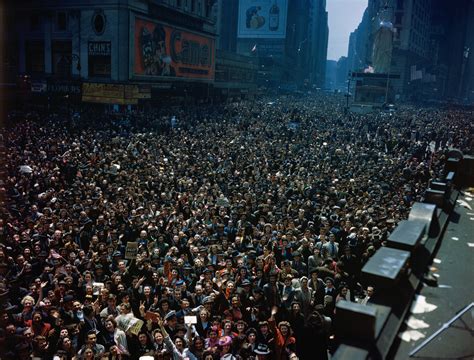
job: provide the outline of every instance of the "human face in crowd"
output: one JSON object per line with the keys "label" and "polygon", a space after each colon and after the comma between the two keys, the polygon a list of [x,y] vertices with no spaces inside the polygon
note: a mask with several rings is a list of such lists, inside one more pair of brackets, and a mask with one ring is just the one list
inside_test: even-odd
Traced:
{"label": "human face in crowd", "polygon": [[92,359],[90,360],[94,359],[94,354],[92,349],[88,348],[87,347],[84,351],[84,359]]}
{"label": "human face in crowd", "polygon": [[105,326],[107,331],[112,332],[115,330],[114,323],[113,325],[112,321],[106,321]]}
{"label": "human face in crowd", "polygon": [[[13,276],[21,273],[27,276],[17,281],[33,296],[23,302],[7,279],[0,282],[0,293],[6,293],[11,304],[21,304],[16,311],[26,319],[32,315],[33,324],[42,324],[42,316],[33,312],[41,290],[47,295],[43,310],[54,328],[63,329],[63,315],[73,310],[75,314],[92,301],[81,296],[94,294],[93,281],[105,282],[97,307],[115,317],[115,300],[108,297],[110,293],[118,297],[124,315],[132,316],[131,310],[139,307],[136,296],[120,298],[122,292],[132,290],[137,283],[135,269],[153,276],[153,287],[146,281],[141,284],[147,299],[155,294],[173,303],[189,296],[209,295],[216,304],[206,303],[199,316],[201,322],[210,322],[218,309],[232,314],[248,301],[256,303],[261,315],[270,313],[270,301],[263,290],[269,269],[271,274],[294,273],[294,262],[279,265],[297,249],[303,262],[311,252],[319,258],[328,256],[326,247],[312,249],[317,241],[338,241],[341,251],[333,263],[319,265],[336,272],[335,262],[345,260],[348,233],[357,234],[356,250],[349,256],[361,263],[376,250],[399,221],[407,218],[413,201],[420,201],[429,178],[443,176],[446,149],[456,147],[470,152],[472,115],[464,110],[419,108],[407,107],[391,117],[380,114],[342,114],[337,95],[306,96],[260,97],[226,104],[173,109],[167,108],[113,114],[92,109],[77,109],[81,116],[81,123],[73,129],[50,111],[36,110],[0,130],[8,173],[0,188],[6,205],[0,223],[0,259],[2,280],[11,270]],[[137,239],[148,240],[151,249],[140,253],[141,261],[124,260],[122,246]],[[61,340],[77,336],[79,326],[75,323],[59,334]],[[180,120],[180,131],[168,129],[169,118],[175,114]],[[442,143],[437,149],[428,155],[423,151],[432,139]],[[16,332],[7,313],[2,321],[5,332]],[[299,121],[299,129],[290,132],[286,126],[293,115]],[[291,308],[306,318],[311,310],[294,303]],[[244,278],[255,280],[242,293],[239,285]],[[19,169],[24,164],[33,167],[33,174],[22,174]],[[187,287],[174,286],[184,271]],[[419,132],[419,140],[411,141],[406,131]],[[280,276],[271,275],[270,284],[274,291]],[[49,340],[51,352],[62,346]],[[159,311],[162,316],[170,311],[167,303]],[[334,227],[344,230],[335,237],[330,231]],[[170,319],[166,324],[176,330],[176,319]],[[105,329],[113,331],[113,323],[105,321]],[[348,274],[357,284],[361,275]],[[308,292],[307,281],[302,280],[301,288]],[[245,326],[237,322],[238,331],[243,334]],[[367,296],[373,296],[374,290],[370,286],[366,291]],[[280,330],[288,335],[291,331],[283,325]],[[60,300],[72,293],[73,301]],[[230,295],[230,304],[219,300]],[[181,308],[189,308],[188,301],[182,301]],[[218,324],[231,317],[223,315]],[[228,273],[217,279],[223,269]],[[103,270],[94,269],[99,262]],[[36,271],[43,276],[35,280]],[[257,321],[248,327],[259,327]]]}
{"label": "human face in crowd", "polygon": [[202,322],[207,322],[209,318],[209,314],[207,310],[205,308],[201,310],[199,314],[200,318]]}
{"label": "human face in crowd", "polygon": [[164,338],[162,334],[163,333],[161,333],[157,331],[154,335],[154,339],[155,343],[160,344],[162,344],[164,340]]}
{"label": "human face in crowd", "polygon": [[184,349],[184,344],[182,340],[183,339],[177,338],[176,337],[175,343],[176,347],[180,350]]}
{"label": "human face in crowd", "polygon": [[68,337],[64,337],[62,340],[62,345],[64,350],[68,350],[72,347],[72,343],[70,338]]}
{"label": "human face in crowd", "polygon": [[217,338],[217,331],[213,330],[210,330],[209,332],[209,336],[212,340],[213,339]]}
{"label": "human face in crowd", "polygon": [[87,337],[87,342],[89,346],[94,347],[96,345],[97,341],[97,335],[95,334],[88,334]]}
{"label": "human face in crowd", "polygon": [[141,335],[140,333],[138,339],[141,345],[146,345],[147,341],[147,336],[145,334],[141,333]]}
{"label": "human face in crowd", "polygon": [[256,334],[252,332],[247,336],[247,341],[251,344],[255,344],[256,342]]}

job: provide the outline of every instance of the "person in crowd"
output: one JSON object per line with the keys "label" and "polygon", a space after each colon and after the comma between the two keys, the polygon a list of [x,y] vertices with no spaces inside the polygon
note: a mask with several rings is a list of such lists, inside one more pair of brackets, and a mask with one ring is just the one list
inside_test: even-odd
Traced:
{"label": "person in crowd", "polygon": [[[269,96],[223,104],[152,108],[119,113],[87,108],[80,110],[81,122],[70,122],[68,116],[54,110],[17,111],[0,131],[0,357],[7,359],[38,357],[133,359],[145,354],[161,359],[232,359],[238,357],[260,359],[324,359],[328,357],[328,337],[332,334],[331,319],[337,318],[336,302],[360,300],[362,304],[372,303],[383,292],[364,282],[359,271],[410,211],[414,201],[422,201],[427,182],[445,177],[444,165],[451,147],[473,155],[471,114],[466,110],[402,106],[396,113],[346,114],[341,96],[325,94],[317,97]],[[172,128],[170,118],[180,119]],[[274,305],[281,310],[272,315]]]}

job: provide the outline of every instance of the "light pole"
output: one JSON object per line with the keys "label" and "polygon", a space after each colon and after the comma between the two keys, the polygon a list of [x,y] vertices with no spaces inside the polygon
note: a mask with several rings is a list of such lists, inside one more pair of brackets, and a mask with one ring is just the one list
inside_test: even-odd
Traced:
{"label": "light pole", "polygon": [[349,71],[348,75],[347,86],[347,92],[345,96],[346,96],[346,114],[349,110],[349,105],[350,89],[350,85],[351,75]]}
{"label": "light pole", "polygon": [[297,52],[298,58],[298,68],[301,68],[297,70],[301,70],[302,65],[301,56],[301,47],[307,40],[307,38],[306,38],[300,42],[298,46]]}
{"label": "light pole", "polygon": [[469,57],[470,49],[469,47],[465,46],[464,49],[463,54],[463,58],[461,72],[461,77],[459,82],[458,97],[462,99],[462,91],[464,76],[466,65],[467,62]]}
{"label": "light pole", "polygon": [[73,53],[73,54],[70,55],[70,61],[71,65],[76,62],[77,63],[76,68],[79,73],[79,77],[80,76],[81,66],[80,59],[79,55]]}

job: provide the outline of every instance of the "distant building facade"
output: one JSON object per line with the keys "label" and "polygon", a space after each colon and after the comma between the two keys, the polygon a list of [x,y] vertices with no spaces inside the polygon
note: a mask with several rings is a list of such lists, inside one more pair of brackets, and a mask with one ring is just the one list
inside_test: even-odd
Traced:
{"label": "distant building facade", "polygon": [[[351,35],[348,53],[349,67],[356,71],[358,60],[356,54],[360,51],[356,45],[361,29],[367,44],[365,58],[367,65],[372,65],[374,58],[374,45],[382,22],[389,22],[393,27],[393,47],[388,55],[390,59],[389,73],[399,75],[398,79],[391,79],[387,84],[396,99],[413,100],[444,99],[456,99],[470,102],[474,100],[473,84],[474,80],[474,57],[472,51],[474,44],[474,0],[461,0],[454,2],[448,2],[441,0],[369,0],[368,7],[359,28]],[[364,31],[367,27],[367,19],[369,19],[368,36]]]}
{"label": "distant building facade", "polygon": [[151,97],[152,93],[159,95],[163,91],[179,94],[185,90],[198,96],[214,82],[215,72],[216,28],[212,1],[194,0],[165,0],[157,1],[122,0],[118,1],[100,0],[92,2],[84,0],[62,1],[22,1],[9,12],[15,20],[8,25],[7,33],[17,55],[17,73],[31,80],[32,92],[65,95],[80,96],[83,101],[108,104],[129,105]]}

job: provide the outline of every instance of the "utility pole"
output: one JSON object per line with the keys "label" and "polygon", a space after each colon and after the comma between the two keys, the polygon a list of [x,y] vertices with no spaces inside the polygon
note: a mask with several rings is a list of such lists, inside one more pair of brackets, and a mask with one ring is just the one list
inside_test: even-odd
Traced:
{"label": "utility pole", "polygon": [[462,90],[464,81],[465,70],[469,55],[470,51],[470,48],[466,46],[464,48],[463,54],[463,58],[461,70],[461,77],[459,82],[458,95],[459,98],[462,99]]}

